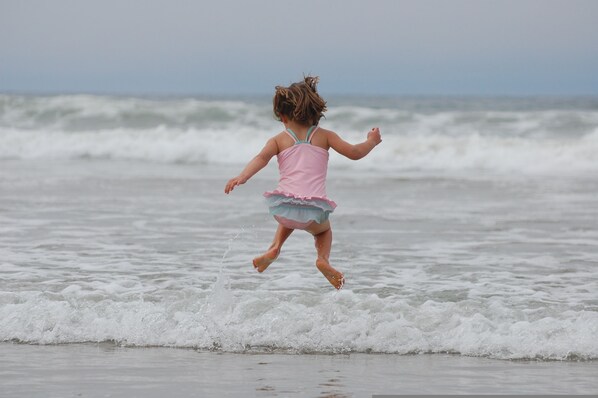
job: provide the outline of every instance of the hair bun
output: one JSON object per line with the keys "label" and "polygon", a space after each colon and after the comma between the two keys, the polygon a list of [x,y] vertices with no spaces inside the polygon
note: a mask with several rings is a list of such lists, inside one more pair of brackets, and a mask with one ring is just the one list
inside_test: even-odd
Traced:
{"label": "hair bun", "polygon": [[319,77],[308,76],[304,76],[304,81],[312,91],[317,92],[317,85],[319,81]]}

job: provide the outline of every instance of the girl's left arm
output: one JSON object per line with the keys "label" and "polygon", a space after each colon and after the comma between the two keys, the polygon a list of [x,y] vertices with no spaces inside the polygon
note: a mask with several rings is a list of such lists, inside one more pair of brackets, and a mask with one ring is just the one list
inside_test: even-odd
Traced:
{"label": "girl's left arm", "polygon": [[271,158],[278,153],[278,146],[275,139],[271,137],[267,142],[259,154],[252,159],[238,176],[231,179],[226,184],[224,192],[227,194],[231,192],[236,186],[243,184],[249,180],[254,175],[267,165]]}

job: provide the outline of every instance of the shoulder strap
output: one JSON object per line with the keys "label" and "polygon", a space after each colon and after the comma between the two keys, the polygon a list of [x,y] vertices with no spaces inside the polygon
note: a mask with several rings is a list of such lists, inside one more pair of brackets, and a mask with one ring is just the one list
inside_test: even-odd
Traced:
{"label": "shoulder strap", "polygon": [[286,128],[285,132],[291,136],[295,142],[295,144],[306,143],[311,143],[311,140],[318,128],[318,126],[311,126],[308,130],[306,134],[306,139],[304,140],[299,140],[297,136],[290,128]]}
{"label": "shoulder strap", "polygon": [[319,127],[319,126],[316,125],[311,127],[310,128],[307,133],[306,140],[308,142],[311,144],[311,141],[313,137],[317,131]]}
{"label": "shoulder strap", "polygon": [[295,142],[295,144],[299,143],[300,141],[297,137],[295,133],[289,128],[288,128],[284,130]]}

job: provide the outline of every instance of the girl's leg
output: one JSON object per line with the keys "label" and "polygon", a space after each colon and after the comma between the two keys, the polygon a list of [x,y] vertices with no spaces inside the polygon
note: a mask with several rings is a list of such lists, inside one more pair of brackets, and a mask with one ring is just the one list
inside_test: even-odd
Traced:
{"label": "girl's leg", "polygon": [[254,267],[259,272],[263,272],[270,264],[276,260],[280,252],[281,248],[284,243],[294,230],[285,227],[279,224],[276,232],[274,238],[273,242],[268,249],[264,254],[253,259],[253,263]]}
{"label": "girl's leg", "polygon": [[326,223],[312,225],[306,230],[314,235],[316,249],[318,257],[316,261],[316,266],[333,286],[337,289],[343,288],[344,280],[343,274],[332,267],[329,263],[329,256],[331,251],[332,237],[332,232],[329,221],[324,222]]}

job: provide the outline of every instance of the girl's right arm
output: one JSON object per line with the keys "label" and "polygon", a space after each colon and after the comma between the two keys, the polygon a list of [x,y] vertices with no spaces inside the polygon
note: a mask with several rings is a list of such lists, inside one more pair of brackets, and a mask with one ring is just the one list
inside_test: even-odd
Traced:
{"label": "girl's right arm", "polygon": [[328,143],[335,151],[352,160],[357,160],[364,157],[376,146],[382,141],[379,129],[379,128],[372,128],[368,133],[366,141],[354,145],[345,141],[333,132],[329,132],[328,137]]}
{"label": "girl's right arm", "polygon": [[226,194],[230,193],[236,186],[243,184],[259,171],[267,165],[271,158],[278,153],[278,147],[275,138],[269,139],[264,147],[257,156],[252,159],[238,176],[230,179],[227,183],[224,190]]}

